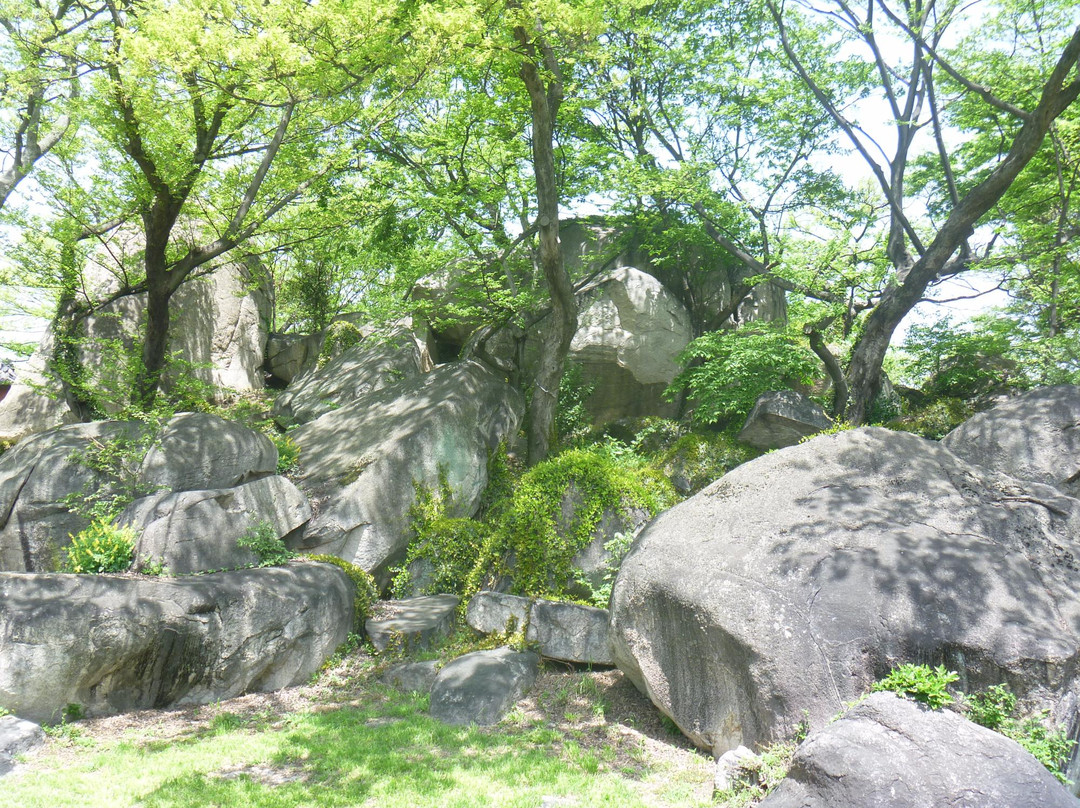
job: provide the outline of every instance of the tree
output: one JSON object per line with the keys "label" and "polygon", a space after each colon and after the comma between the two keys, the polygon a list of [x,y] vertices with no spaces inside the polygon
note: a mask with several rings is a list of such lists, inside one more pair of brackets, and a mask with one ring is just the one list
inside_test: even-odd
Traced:
{"label": "tree", "polygon": [[[858,10],[844,0],[834,0],[821,11],[852,45],[858,43],[867,55],[865,61],[844,63],[840,69],[859,72],[886,109],[880,118],[891,121],[896,145],[891,152],[852,119],[853,99],[839,97],[829,82],[836,73],[826,73],[819,65],[821,35],[807,15],[767,0],[767,6],[794,74],[810,90],[838,132],[870,170],[888,206],[887,256],[892,270],[887,283],[862,326],[845,374],[850,392],[845,415],[851,423],[864,423],[881,386],[881,365],[894,330],[934,283],[972,268],[976,254],[970,242],[977,225],[1000,200],[1040,148],[1053,121],[1080,95],[1080,76],[1073,76],[1080,61],[1080,29],[1054,32],[1059,41],[1058,55],[1049,72],[1039,77],[1037,83],[1007,97],[959,71],[944,54],[944,36],[964,8],[960,4],[931,2],[896,11],[883,0],[874,0]],[[979,98],[982,103],[1007,115],[1012,122],[1002,157],[976,182],[957,176],[942,117],[946,102],[940,86],[952,86],[959,95]],[[932,133],[933,149],[922,154],[924,161],[933,160],[939,188],[946,197],[926,207],[941,211],[941,219],[925,221],[907,190],[907,172],[917,155],[916,138],[923,130]],[[902,68],[886,55],[884,43],[891,37],[905,42],[911,56]]]}
{"label": "tree", "polygon": [[10,0],[0,4],[0,24],[8,36],[0,41],[0,104],[7,112],[0,125],[2,141],[6,158],[0,166],[0,208],[38,161],[48,154],[73,125],[70,103],[79,91],[80,50],[85,46],[87,30],[104,9],[101,4],[59,0],[53,5]]}

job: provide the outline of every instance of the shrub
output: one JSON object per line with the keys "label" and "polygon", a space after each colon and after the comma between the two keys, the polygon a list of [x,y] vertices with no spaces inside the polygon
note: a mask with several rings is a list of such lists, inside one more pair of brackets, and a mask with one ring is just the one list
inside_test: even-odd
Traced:
{"label": "shrub", "polygon": [[1037,759],[1063,784],[1067,783],[1063,768],[1075,744],[1062,729],[1051,729],[1046,726],[1047,715],[1046,711],[1023,720],[1016,717],[1017,699],[1005,683],[990,687],[982,693],[966,695],[963,701],[967,717],[975,723],[998,732],[1016,741]]}
{"label": "shrub", "polygon": [[884,678],[873,685],[872,691],[890,691],[928,705],[933,709],[939,709],[953,701],[953,697],[947,692],[947,687],[959,678],[956,672],[948,671],[942,664],[933,669],[926,665],[904,664],[894,669]]}
{"label": "shrub", "polygon": [[288,562],[295,554],[287,548],[271,523],[263,521],[253,527],[237,540],[237,547],[251,550],[258,558],[260,567],[279,565]]}
{"label": "shrub", "polygon": [[746,418],[758,397],[763,393],[812,383],[818,372],[818,360],[796,337],[785,332],[782,328],[764,323],[756,323],[751,327],[710,332],[692,341],[678,358],[687,368],[677,375],[665,395],[672,399],[686,390],[694,401],[693,421],[703,424],[725,423]]}
{"label": "shrub", "polygon": [[968,403],[960,399],[950,398],[942,398],[901,418],[889,422],[884,425],[891,429],[911,432],[932,440],[939,440],[974,414],[974,408]]}
{"label": "shrub", "polygon": [[721,477],[733,468],[760,455],[760,451],[740,443],[727,433],[714,433],[710,434],[690,433],[678,438],[665,452],[657,457],[654,462],[669,478],[676,482],[676,486],[683,494],[693,494]]}
{"label": "shrub", "polygon": [[66,570],[74,573],[98,573],[117,572],[125,570],[131,565],[136,536],[132,529],[124,527],[119,527],[104,519],[99,518],[92,521],[90,526],[72,537],[72,541],[67,549],[67,557]]}
{"label": "shrub", "polygon": [[301,449],[287,434],[272,433],[268,436],[278,449],[277,474],[285,475],[295,470],[298,464]]}

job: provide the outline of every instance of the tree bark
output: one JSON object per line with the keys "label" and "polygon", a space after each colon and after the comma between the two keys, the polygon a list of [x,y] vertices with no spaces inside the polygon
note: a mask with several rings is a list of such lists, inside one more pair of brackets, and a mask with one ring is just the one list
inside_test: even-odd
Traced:
{"label": "tree bark", "polygon": [[[563,97],[563,86],[553,54],[544,42],[531,40],[524,28],[519,26],[513,32],[530,57],[521,66],[519,74],[530,96],[533,131],[532,144],[534,172],[537,190],[539,261],[552,303],[551,316],[544,321],[539,362],[535,377],[529,415],[528,463],[533,466],[547,457],[555,436],[555,419],[558,402],[558,392],[571,342],[577,329],[577,302],[572,283],[563,263],[559,240],[559,201],[554,158],[554,125]],[[549,75],[543,77],[536,59],[541,54]]]}

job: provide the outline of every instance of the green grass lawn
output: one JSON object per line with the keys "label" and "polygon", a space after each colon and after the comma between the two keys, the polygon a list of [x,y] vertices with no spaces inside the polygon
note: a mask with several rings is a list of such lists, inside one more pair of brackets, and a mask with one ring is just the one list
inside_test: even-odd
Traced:
{"label": "green grass lawn", "polygon": [[[348,702],[336,703],[333,689],[293,711],[231,712],[229,703],[206,708],[180,732],[157,738],[153,723],[143,722],[117,733],[96,732],[92,722],[72,724],[53,732],[49,745],[24,768],[0,782],[0,805],[22,808],[62,808],[66,806],[144,806],[150,808],[205,806],[342,806],[414,807],[513,806],[536,808],[545,802],[554,806],[602,806],[711,805],[706,781],[711,771],[704,758],[688,765],[648,754],[648,738],[625,740],[634,730],[605,720],[603,700],[595,698],[583,708],[580,700],[591,688],[566,687],[546,700],[558,718],[552,721],[518,709],[496,729],[449,727],[427,717],[427,697],[397,693],[371,682],[370,677],[353,686]],[[591,725],[586,730],[565,719],[585,720]]]}

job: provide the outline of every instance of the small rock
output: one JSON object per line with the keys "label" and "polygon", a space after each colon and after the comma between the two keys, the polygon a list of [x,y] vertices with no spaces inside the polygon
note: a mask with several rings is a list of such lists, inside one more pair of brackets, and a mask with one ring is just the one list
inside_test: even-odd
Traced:
{"label": "small rock", "polygon": [[739,779],[739,773],[747,764],[757,759],[758,756],[745,746],[741,745],[725,753],[717,760],[714,777],[714,792],[720,793],[730,790]]}
{"label": "small rock", "polygon": [[449,634],[455,622],[455,613],[461,598],[451,595],[433,595],[386,602],[381,606],[386,617],[367,619],[365,627],[373,646],[379,651],[384,651],[393,643],[400,643],[402,651],[413,651],[430,648],[436,640]]}
{"label": "small rock", "polygon": [[738,436],[738,440],[760,449],[769,450],[795,445],[802,439],[830,427],[832,422],[821,407],[804,395],[793,391],[775,391],[766,393],[759,397]]}
{"label": "small rock", "polygon": [[45,741],[45,735],[40,725],[11,715],[0,717],[0,776],[7,774],[14,768],[14,757],[31,752],[43,745]]}
{"label": "small rock", "polygon": [[510,648],[504,648],[467,654],[452,661],[439,672],[431,691],[430,714],[441,722],[454,725],[475,724],[485,726],[496,724],[514,704],[522,698],[535,681],[539,670],[539,656],[529,652],[517,652]]}
{"label": "small rock", "polygon": [[380,681],[403,692],[429,693],[438,674],[439,664],[437,660],[401,663],[392,666],[380,677]]}
{"label": "small rock", "polygon": [[609,614],[607,610],[568,602],[533,599],[484,590],[473,597],[467,609],[466,621],[473,629],[486,634],[503,632],[512,626],[517,630],[524,628],[526,642],[537,644],[542,656],[570,662],[603,665],[613,664],[608,631]]}

